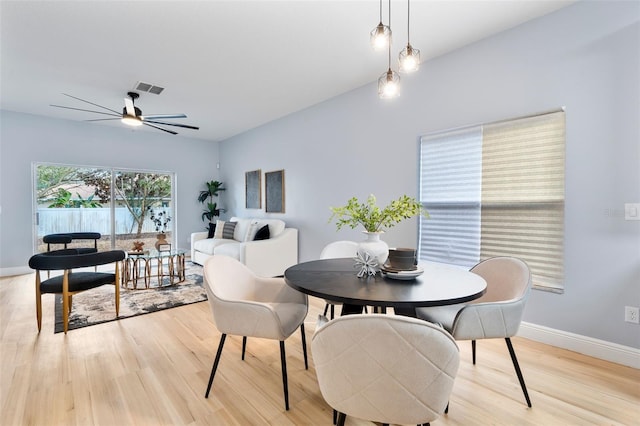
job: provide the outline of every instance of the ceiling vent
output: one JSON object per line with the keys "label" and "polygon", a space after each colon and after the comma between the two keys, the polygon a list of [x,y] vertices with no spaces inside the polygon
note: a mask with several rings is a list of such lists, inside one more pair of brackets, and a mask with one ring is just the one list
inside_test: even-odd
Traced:
{"label": "ceiling vent", "polygon": [[164,88],[147,83],[143,82],[139,82],[135,84],[134,90],[142,92],[146,92],[158,95],[164,90]]}

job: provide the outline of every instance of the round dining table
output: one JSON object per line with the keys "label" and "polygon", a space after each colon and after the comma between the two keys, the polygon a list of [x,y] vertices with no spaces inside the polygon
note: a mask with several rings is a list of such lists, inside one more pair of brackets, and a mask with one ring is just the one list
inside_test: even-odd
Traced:
{"label": "round dining table", "polygon": [[287,269],[284,274],[285,282],[291,287],[303,293],[343,304],[342,315],[360,313],[366,305],[385,310],[391,306],[396,314],[416,317],[415,308],[465,303],[481,297],[486,291],[486,281],[480,276],[469,271],[454,266],[433,262],[420,262],[418,266],[425,271],[419,276],[408,280],[393,279],[380,272],[373,276],[365,276],[361,278],[357,276],[359,269],[352,258],[341,258],[337,259],[324,259],[300,263]]}

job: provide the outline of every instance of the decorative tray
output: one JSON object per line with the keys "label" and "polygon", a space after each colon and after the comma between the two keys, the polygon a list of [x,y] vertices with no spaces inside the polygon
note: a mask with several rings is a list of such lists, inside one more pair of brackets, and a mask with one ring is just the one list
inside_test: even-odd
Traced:
{"label": "decorative tray", "polygon": [[386,276],[392,279],[403,280],[411,280],[423,274],[424,270],[420,266],[416,266],[414,270],[401,270],[393,269],[383,266],[380,271]]}

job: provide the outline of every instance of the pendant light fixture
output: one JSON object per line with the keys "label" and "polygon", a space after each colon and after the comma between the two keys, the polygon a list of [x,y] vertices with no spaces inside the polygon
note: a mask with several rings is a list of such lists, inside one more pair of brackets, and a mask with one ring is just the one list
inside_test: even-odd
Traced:
{"label": "pendant light fixture", "polygon": [[380,21],[378,25],[370,32],[370,40],[372,47],[376,50],[382,50],[386,48],[391,45],[391,31],[390,26],[384,25],[382,21],[382,0],[380,0]]}
{"label": "pendant light fixture", "polygon": [[[397,72],[394,72],[391,68],[391,44],[388,45],[388,70],[379,77],[378,82],[378,94],[381,99],[388,99],[397,97],[400,93],[400,78]],[[391,0],[389,0],[389,25],[390,23]]]}
{"label": "pendant light fixture", "polygon": [[418,70],[420,62],[420,51],[412,47],[410,43],[410,0],[407,0],[407,44],[406,48],[401,51],[399,55],[399,71],[401,72],[408,73],[413,72]]}

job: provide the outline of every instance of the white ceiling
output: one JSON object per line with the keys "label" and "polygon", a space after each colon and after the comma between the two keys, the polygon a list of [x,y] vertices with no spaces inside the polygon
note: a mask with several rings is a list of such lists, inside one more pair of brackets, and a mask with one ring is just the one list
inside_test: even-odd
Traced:
{"label": "white ceiling", "polygon": [[[369,32],[379,21],[379,2],[375,0],[345,1],[76,1],[6,1],[0,2],[1,32],[0,105],[2,109],[79,121],[101,117],[97,114],[54,108],[50,104],[92,109],[96,108],[62,95],[66,93],[117,110],[124,106],[123,99],[139,80],[166,88],[161,95],[142,93],[136,104],[146,114],[186,113],[188,118],[169,121],[200,126],[199,131],[171,127],[184,136],[216,141],[224,139],[374,81],[387,69],[387,54],[372,51],[369,44]],[[423,61],[440,55],[571,4],[574,0],[467,0],[412,0],[411,5],[411,43],[421,51]],[[407,1],[393,0],[391,14],[394,34],[393,61],[406,42]],[[91,125],[123,125],[118,120]],[[387,23],[387,4],[385,0],[383,20]],[[146,128],[153,132],[171,137],[168,133]]]}

